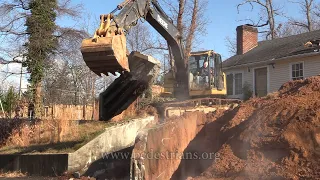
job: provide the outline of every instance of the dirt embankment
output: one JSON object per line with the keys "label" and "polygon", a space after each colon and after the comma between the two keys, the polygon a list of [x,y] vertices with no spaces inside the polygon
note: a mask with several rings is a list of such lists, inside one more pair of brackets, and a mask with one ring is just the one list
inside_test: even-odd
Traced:
{"label": "dirt embankment", "polygon": [[320,76],[309,78],[305,80],[291,82],[284,84],[278,92],[263,98],[256,98],[244,103],[239,107],[226,113],[215,121],[205,126],[188,146],[184,152],[213,152],[217,154],[219,158],[204,160],[182,160],[178,169],[172,177],[172,179],[185,179],[193,177],[198,180],[203,179],[313,179],[320,178]]}
{"label": "dirt embankment", "polygon": [[222,115],[225,110],[220,110],[214,114],[207,115],[202,112],[197,112],[187,113],[180,117],[175,117],[167,119],[165,123],[153,128],[141,132],[136,139],[136,141],[133,152],[133,156],[132,167],[134,167],[133,178],[152,179],[169,179],[174,174],[185,155],[184,151],[188,145],[196,136],[202,128],[213,120]]}

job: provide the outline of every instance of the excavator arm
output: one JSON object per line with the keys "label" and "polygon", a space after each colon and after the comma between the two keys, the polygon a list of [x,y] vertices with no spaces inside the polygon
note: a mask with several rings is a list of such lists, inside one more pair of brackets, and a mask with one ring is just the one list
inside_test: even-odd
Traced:
{"label": "excavator arm", "polygon": [[114,74],[116,72],[122,73],[127,72],[134,72],[135,70],[130,67],[128,60],[125,35],[131,28],[137,24],[139,19],[144,19],[167,41],[170,53],[174,59],[176,72],[175,75],[176,81],[175,94],[184,95],[187,99],[188,89],[188,79],[184,57],[181,42],[181,36],[171,20],[165,13],[157,1],[158,0],[125,0],[124,2],[117,6],[117,8],[109,14],[105,15],[101,15],[100,19],[101,19],[100,27],[96,32],[93,38],[84,40],[81,49],[84,59],[87,64],[92,71],[99,75],[102,73],[106,74],[110,73]]}
{"label": "excavator arm", "polygon": [[[114,21],[118,28],[122,28],[127,32],[131,27],[135,26],[139,19],[143,18],[160,34],[165,38],[168,44],[172,50],[173,56],[177,63],[176,65],[178,69],[184,67],[184,60],[182,48],[180,40],[182,39],[177,29],[170,18],[164,12],[161,7],[156,0],[128,0],[121,4],[125,4],[120,13],[113,18]],[[117,6],[120,7],[122,6]]]}
{"label": "excavator arm", "polygon": [[174,93],[177,98],[183,99],[188,98],[189,94],[188,77],[181,42],[181,37],[177,29],[170,18],[166,15],[156,0],[126,0],[115,8],[110,14],[100,16],[100,26],[96,31],[93,37],[88,39],[83,40],[81,48],[82,55],[85,62],[90,69],[98,75],[105,74],[105,75],[118,73],[122,74],[100,95],[99,102],[100,120],[108,120],[121,113],[141,95],[148,87],[150,83],[154,80],[159,68],[159,63],[150,56],[146,56],[137,52],[132,52],[129,56],[126,46],[126,35],[132,27],[136,25],[139,20],[146,20],[167,42],[170,54],[175,63],[175,80]]}

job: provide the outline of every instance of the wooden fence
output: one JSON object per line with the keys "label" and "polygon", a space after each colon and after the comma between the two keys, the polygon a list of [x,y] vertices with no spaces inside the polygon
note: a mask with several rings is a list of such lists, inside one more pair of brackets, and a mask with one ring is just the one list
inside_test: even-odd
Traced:
{"label": "wooden fence", "polygon": [[63,119],[68,120],[98,120],[99,116],[98,111],[98,107],[96,106],[94,107],[90,105],[52,105],[54,106],[49,106],[45,107],[45,118]]}
{"label": "wooden fence", "polygon": [[[47,106],[44,107],[44,113],[42,119],[53,119],[74,120],[98,120],[99,118],[99,106],[97,102],[95,106],[89,105],[63,105],[59,104]],[[30,111],[28,111],[28,107],[24,107],[20,108],[19,114],[19,118],[30,118]],[[17,113],[12,113],[15,114]]]}

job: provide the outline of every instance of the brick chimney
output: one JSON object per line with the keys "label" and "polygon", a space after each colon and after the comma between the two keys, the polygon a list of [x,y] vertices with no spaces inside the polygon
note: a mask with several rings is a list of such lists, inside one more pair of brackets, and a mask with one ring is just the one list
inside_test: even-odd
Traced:
{"label": "brick chimney", "polygon": [[244,54],[252,49],[258,45],[258,32],[257,28],[251,26],[245,25],[240,25],[242,26],[238,26],[236,30],[237,30],[237,55],[241,55]]}

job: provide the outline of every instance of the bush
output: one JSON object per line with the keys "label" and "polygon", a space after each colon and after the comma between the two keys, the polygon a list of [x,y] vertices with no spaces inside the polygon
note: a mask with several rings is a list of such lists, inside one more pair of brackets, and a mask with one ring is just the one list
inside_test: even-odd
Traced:
{"label": "bush", "polygon": [[245,82],[243,88],[244,100],[246,101],[250,99],[253,95],[253,93],[251,85],[247,82]]}

